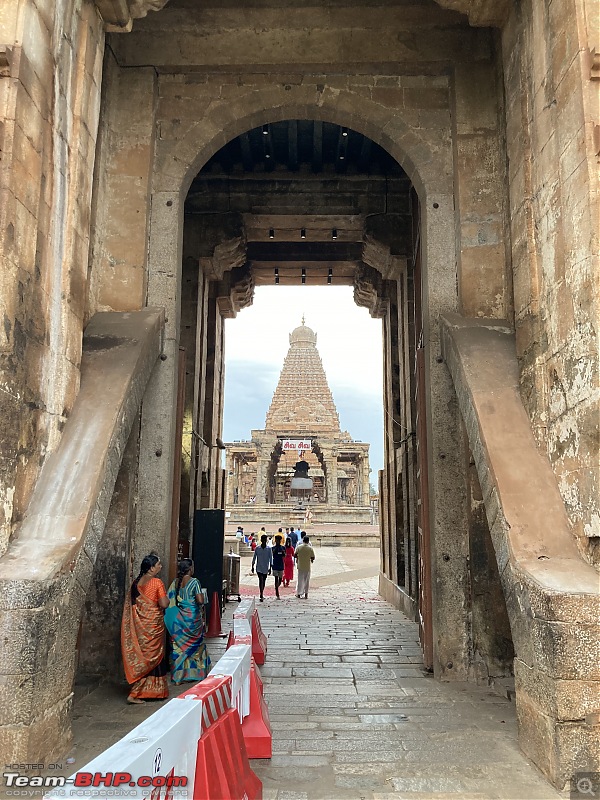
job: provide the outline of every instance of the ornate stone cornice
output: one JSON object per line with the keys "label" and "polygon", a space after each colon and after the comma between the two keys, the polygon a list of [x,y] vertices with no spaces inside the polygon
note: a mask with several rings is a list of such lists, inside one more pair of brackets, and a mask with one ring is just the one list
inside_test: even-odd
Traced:
{"label": "ornate stone cornice", "polygon": [[167,4],[168,0],[95,0],[100,14],[106,25],[107,29],[112,32],[129,32],[133,24],[133,20],[144,17],[151,11],[159,11]]}
{"label": "ornate stone cornice", "polygon": [[406,264],[406,257],[402,256],[397,256],[392,253],[390,247],[373,236],[365,234],[363,244],[362,260],[366,264],[379,272],[383,279],[397,279],[400,273]]}
{"label": "ornate stone cornice", "polygon": [[213,280],[222,281],[225,275],[228,271],[245,265],[247,258],[246,242],[244,237],[232,237],[234,238],[224,240],[215,245],[210,256],[200,256],[199,262],[206,278]]}
{"label": "ornate stone cornice", "polygon": [[477,27],[502,27],[507,20],[511,5],[510,0],[435,0],[441,7],[453,10],[467,15],[470,24]]}
{"label": "ornate stone cornice", "polygon": [[356,270],[354,284],[354,299],[357,305],[368,309],[372,317],[377,318],[383,318],[387,312],[388,300],[384,295],[384,282],[381,273],[377,270],[367,265],[363,265]]}
{"label": "ornate stone cornice", "polygon": [[223,280],[219,282],[216,288],[216,298],[220,314],[225,318],[234,318],[240,310],[251,305],[253,301],[255,284],[251,269],[246,263],[244,266],[233,269],[225,274]]}

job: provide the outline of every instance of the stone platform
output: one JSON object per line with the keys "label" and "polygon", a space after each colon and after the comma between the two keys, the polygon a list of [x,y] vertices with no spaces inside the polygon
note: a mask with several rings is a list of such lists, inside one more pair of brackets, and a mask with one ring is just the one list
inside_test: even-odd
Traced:
{"label": "stone platform", "polygon": [[[336,546],[380,548],[380,533],[378,525],[358,524],[348,524],[334,523],[317,524],[313,521],[309,524],[298,523],[299,527],[307,533],[315,546],[338,547]],[[257,534],[263,525],[268,535],[274,535],[281,526],[285,534],[285,527],[290,525],[293,520],[281,520],[272,524],[265,521],[245,523],[232,522],[228,520],[226,526],[226,539],[229,543],[234,535],[238,524],[242,525],[246,534]]]}
{"label": "stone platform", "polygon": [[[251,529],[253,525],[259,524],[257,530],[262,526],[284,527],[291,524],[302,526],[305,516],[306,507],[299,510],[294,502],[278,504],[259,504],[227,505],[226,510],[229,514],[228,521]],[[312,503],[309,506],[312,516],[312,524],[370,525],[372,521],[372,510],[370,506],[356,506],[341,504],[331,505]]]}

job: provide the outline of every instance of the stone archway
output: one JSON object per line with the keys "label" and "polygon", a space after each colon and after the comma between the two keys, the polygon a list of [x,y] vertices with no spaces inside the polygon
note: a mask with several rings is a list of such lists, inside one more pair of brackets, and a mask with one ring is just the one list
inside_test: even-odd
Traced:
{"label": "stone archway", "polygon": [[[466,531],[460,422],[451,380],[439,358],[439,331],[437,323],[440,314],[459,309],[455,270],[456,256],[451,136],[441,136],[437,124],[424,128],[409,125],[389,100],[387,105],[372,102],[359,90],[336,91],[317,85],[291,85],[251,91],[242,86],[238,95],[212,104],[210,112],[178,127],[180,133],[171,138],[166,130],[157,147],[153,179],[148,280],[148,303],[167,306],[166,360],[160,364],[144,404],[140,464],[140,509],[137,540],[138,554],[152,546],[164,549],[166,543],[155,535],[149,540],[148,530],[167,531],[170,506],[167,502],[172,477],[170,465],[155,458],[156,449],[169,450],[173,435],[176,376],[174,367],[178,338],[183,199],[193,177],[206,160],[231,138],[257,125],[290,118],[315,119],[346,125],[369,137],[386,149],[405,169],[419,193],[422,208],[421,223],[423,245],[424,319],[427,330],[425,381],[430,402],[428,412],[429,428],[430,500],[434,563],[451,553],[437,574],[434,607],[444,610],[444,619],[434,620],[435,660],[437,674],[464,679],[468,673],[468,626],[460,598],[467,583],[467,544],[457,531]],[[392,277],[396,266],[385,252],[373,254],[373,264],[385,279]],[[187,97],[187,115],[194,117],[194,104]]]}

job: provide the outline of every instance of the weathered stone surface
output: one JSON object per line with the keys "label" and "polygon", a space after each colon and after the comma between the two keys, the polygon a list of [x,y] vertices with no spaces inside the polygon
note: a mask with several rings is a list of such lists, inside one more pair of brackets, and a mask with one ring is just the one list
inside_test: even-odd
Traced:
{"label": "weathered stone surface", "polygon": [[[0,562],[0,582],[8,588],[3,597],[0,673],[11,683],[14,675],[21,675],[21,681],[15,689],[14,708],[19,723],[25,726],[26,736],[18,738],[14,761],[61,753],[69,737],[68,717],[75,664],[75,650],[84,599],[91,580],[92,570],[125,444],[151,371],[159,353],[162,313],[148,309],[135,315],[96,315],[86,330],[80,393],[58,448],[44,466],[19,533]],[[13,714],[5,721],[11,731]]]}

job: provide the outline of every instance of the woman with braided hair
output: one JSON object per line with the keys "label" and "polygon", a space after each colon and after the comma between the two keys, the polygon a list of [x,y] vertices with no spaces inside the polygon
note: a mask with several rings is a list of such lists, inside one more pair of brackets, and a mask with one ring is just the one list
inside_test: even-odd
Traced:
{"label": "woman with braided hair", "polygon": [[165,623],[172,640],[171,669],[171,677],[174,683],[178,685],[185,681],[199,682],[207,677],[211,664],[204,641],[206,592],[202,589],[198,580],[193,577],[194,567],[192,559],[182,559],[178,565],[177,576],[170,586],[168,592],[169,606],[165,614]]}
{"label": "woman with braided hair", "polygon": [[140,571],[126,596],[122,619],[121,632],[122,654],[126,679],[131,686],[127,702],[134,704],[144,703],[146,699],[164,699],[168,697],[167,669],[163,610],[169,605],[164,585],[158,577],[162,567],[159,557],[153,553],[142,559]]}

